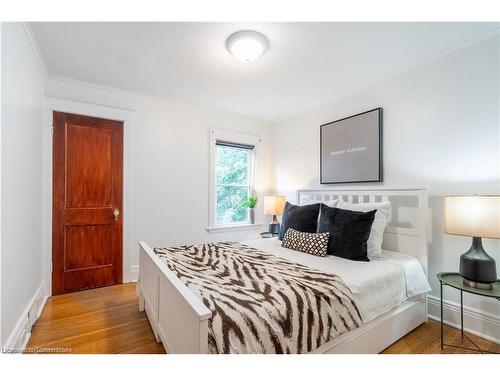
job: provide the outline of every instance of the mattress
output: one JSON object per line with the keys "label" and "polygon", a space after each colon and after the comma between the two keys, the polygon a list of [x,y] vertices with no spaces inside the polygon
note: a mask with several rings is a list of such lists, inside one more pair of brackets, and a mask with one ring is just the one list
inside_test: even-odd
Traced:
{"label": "mattress", "polygon": [[384,250],[379,258],[368,262],[353,261],[333,256],[319,257],[281,247],[281,242],[276,238],[269,238],[242,242],[249,246],[306,266],[328,273],[340,276],[351,290],[362,317],[364,324],[397,306],[409,298],[432,290],[418,260],[410,256],[395,252]]}

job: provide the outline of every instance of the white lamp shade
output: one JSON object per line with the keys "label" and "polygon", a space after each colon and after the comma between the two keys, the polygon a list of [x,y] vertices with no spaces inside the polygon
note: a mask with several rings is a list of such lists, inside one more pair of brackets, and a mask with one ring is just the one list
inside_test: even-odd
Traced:
{"label": "white lamp shade", "polygon": [[264,199],[264,214],[269,215],[282,215],[285,203],[286,197],[284,196],[265,196]]}
{"label": "white lamp shade", "polygon": [[500,238],[500,195],[492,195],[490,196],[457,196],[445,197],[445,233],[450,234],[475,237],[494,238]]}

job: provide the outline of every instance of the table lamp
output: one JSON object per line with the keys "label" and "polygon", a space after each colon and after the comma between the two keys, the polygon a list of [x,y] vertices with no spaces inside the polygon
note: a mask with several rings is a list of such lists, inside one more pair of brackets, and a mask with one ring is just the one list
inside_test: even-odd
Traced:
{"label": "table lamp", "polygon": [[273,215],[272,221],[269,225],[268,231],[273,234],[279,234],[280,223],[277,219],[277,215],[282,215],[285,203],[286,196],[264,196],[264,214],[269,215]]}
{"label": "table lamp", "polygon": [[445,197],[445,216],[444,221],[445,233],[450,234],[472,237],[472,246],[467,252],[461,255],[460,260],[459,272],[463,278],[466,285],[477,288],[486,289],[492,289],[492,284],[496,282],[497,276],[495,260],[486,253],[482,245],[482,237],[500,239],[500,195],[483,196],[477,195],[475,196],[455,196]]}

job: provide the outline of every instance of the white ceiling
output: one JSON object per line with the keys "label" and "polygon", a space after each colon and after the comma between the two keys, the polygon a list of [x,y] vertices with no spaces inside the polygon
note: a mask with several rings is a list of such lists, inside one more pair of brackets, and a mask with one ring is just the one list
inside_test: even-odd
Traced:
{"label": "white ceiling", "polygon": [[[31,23],[50,73],[123,89],[211,107],[267,120],[282,119],[315,107],[336,96],[382,78],[499,27],[499,23],[267,23],[255,24],[221,23]],[[271,46],[261,58],[250,64],[241,63],[226,51],[225,42],[228,36],[241,29],[253,29],[267,35]]]}

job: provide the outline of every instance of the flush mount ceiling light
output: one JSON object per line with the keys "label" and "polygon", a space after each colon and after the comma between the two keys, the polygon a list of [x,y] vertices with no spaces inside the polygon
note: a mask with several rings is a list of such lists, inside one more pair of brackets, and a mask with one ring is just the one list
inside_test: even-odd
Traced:
{"label": "flush mount ceiling light", "polygon": [[246,63],[254,61],[262,55],[267,49],[269,44],[267,38],[262,34],[258,32],[250,30],[243,31],[240,31],[233,34],[227,39],[227,48],[231,54],[241,61]]}

